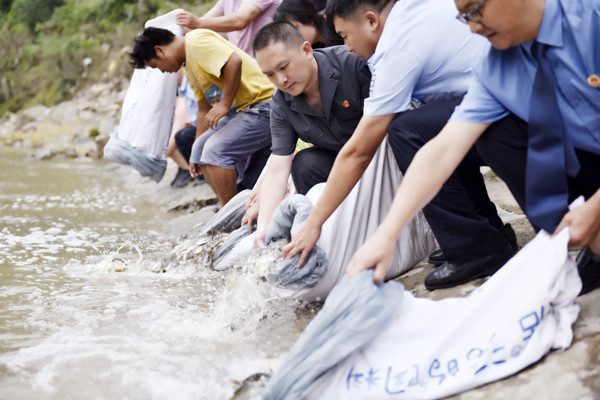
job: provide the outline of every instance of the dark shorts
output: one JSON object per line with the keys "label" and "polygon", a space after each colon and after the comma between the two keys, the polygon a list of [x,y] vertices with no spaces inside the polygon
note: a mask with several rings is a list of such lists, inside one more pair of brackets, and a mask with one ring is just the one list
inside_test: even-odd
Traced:
{"label": "dark shorts", "polygon": [[270,125],[270,101],[250,106],[243,111],[231,116],[224,117],[220,120],[217,128],[206,131],[194,142],[190,158],[190,163],[201,164],[206,164],[228,169],[235,169],[238,164],[245,161],[254,153],[271,144]]}

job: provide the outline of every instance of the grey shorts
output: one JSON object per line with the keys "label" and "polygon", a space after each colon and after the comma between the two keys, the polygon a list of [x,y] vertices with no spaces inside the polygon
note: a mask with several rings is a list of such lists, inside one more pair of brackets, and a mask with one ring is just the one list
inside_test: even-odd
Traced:
{"label": "grey shorts", "polygon": [[250,106],[243,111],[233,115],[223,117],[219,122],[217,128],[208,130],[201,135],[194,143],[190,158],[190,163],[211,165],[223,168],[234,169],[241,163],[245,162],[250,155],[270,145],[271,141],[270,128],[270,108],[271,102],[267,101]]}

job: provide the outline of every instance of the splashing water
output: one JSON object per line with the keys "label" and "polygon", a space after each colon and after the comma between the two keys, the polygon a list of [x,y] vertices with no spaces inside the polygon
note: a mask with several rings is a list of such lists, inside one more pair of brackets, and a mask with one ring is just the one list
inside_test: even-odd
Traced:
{"label": "splashing water", "polygon": [[[262,283],[251,266],[217,273],[189,258],[166,270],[161,267],[179,241],[164,229],[172,217],[146,201],[141,186],[115,179],[116,167],[89,160],[55,160],[47,162],[29,162],[13,149],[0,148],[0,249],[0,300],[0,399],[31,399],[99,398],[106,399],[203,399],[258,398],[273,359],[283,356],[316,311],[307,305],[279,298],[272,286]],[[131,175],[133,182],[141,178]]]}

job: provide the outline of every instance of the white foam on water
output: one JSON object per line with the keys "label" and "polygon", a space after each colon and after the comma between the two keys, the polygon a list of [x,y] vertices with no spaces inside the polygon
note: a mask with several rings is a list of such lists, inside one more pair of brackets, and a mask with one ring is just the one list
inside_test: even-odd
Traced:
{"label": "white foam on water", "polygon": [[[38,177],[40,164],[10,167],[17,171],[27,170],[25,179],[16,177],[0,194],[0,276],[4,285],[0,293],[0,399],[196,399],[218,400],[231,398],[244,379],[258,372],[269,372],[269,364],[263,360],[284,356],[308,321],[299,303],[278,298],[273,288],[257,277],[250,267],[222,272],[213,271],[203,263],[190,260],[171,264],[172,252],[176,240],[165,235],[154,211],[142,202],[135,190],[125,190],[100,182],[98,164],[69,162],[44,164],[49,177]],[[250,399],[259,398],[263,380],[252,385]],[[62,171],[72,174],[63,178]]]}
{"label": "white foam on water", "polygon": [[[23,398],[40,392],[47,399],[75,398],[83,390],[92,398],[173,399],[230,399],[242,380],[257,372],[266,372],[263,359],[281,356],[292,344],[298,333],[296,309],[299,303],[276,298],[272,286],[262,282],[252,273],[233,270],[219,273],[205,268],[200,272],[179,267],[175,272],[155,273],[146,268],[151,264],[134,245],[125,245],[120,251],[100,257],[89,257],[86,263],[70,263],[63,270],[73,280],[68,285],[52,284],[45,290],[37,288],[26,296],[33,309],[26,322],[29,328],[46,333],[37,344],[0,356],[0,363],[19,379]],[[114,261],[118,257],[122,268],[115,272]]]}

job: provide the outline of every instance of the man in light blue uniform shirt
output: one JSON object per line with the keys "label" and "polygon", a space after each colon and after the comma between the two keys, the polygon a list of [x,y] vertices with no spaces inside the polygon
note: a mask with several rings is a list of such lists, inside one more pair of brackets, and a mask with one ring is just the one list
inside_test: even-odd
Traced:
{"label": "man in light blue uniform shirt", "polygon": [[[552,233],[569,226],[572,245],[585,246],[578,258],[578,268],[583,281],[582,294],[600,286],[600,144],[600,5],[600,0],[483,0],[479,2],[468,0],[455,0],[460,11],[458,18],[470,25],[472,31],[487,38],[493,47],[489,54],[474,70],[475,77],[464,100],[440,134],[418,153],[397,193],[392,209],[378,230],[355,255],[348,268],[349,276],[365,268],[375,267],[384,271],[387,267],[382,262],[394,249],[385,238],[394,237],[413,214],[427,203],[474,143],[484,159],[506,183],[534,226]],[[586,202],[569,212],[568,203],[582,195]]]}
{"label": "man in light blue uniform shirt", "polygon": [[[328,19],[333,21],[337,32],[342,36],[348,49],[368,62],[372,75],[370,94],[364,105],[364,115],[350,140],[338,155],[323,194],[303,228],[294,234],[291,242],[283,251],[291,256],[299,252],[307,253],[314,245],[323,223],[347,195],[358,180],[384,137],[389,131],[389,141],[401,171],[405,172],[414,155],[426,142],[439,133],[466,91],[471,79],[471,63],[487,54],[490,45],[483,39],[470,34],[466,26],[455,19],[456,10],[452,3],[438,0],[403,0],[398,2],[387,0],[330,0],[327,7]],[[442,265],[424,281],[429,290],[456,285],[494,272],[511,257],[516,246],[516,239],[510,225],[504,226],[487,194],[479,168],[481,161],[474,150],[449,181],[444,191],[423,211],[443,251],[434,261]],[[415,101],[422,104],[418,109],[409,110]]]}

